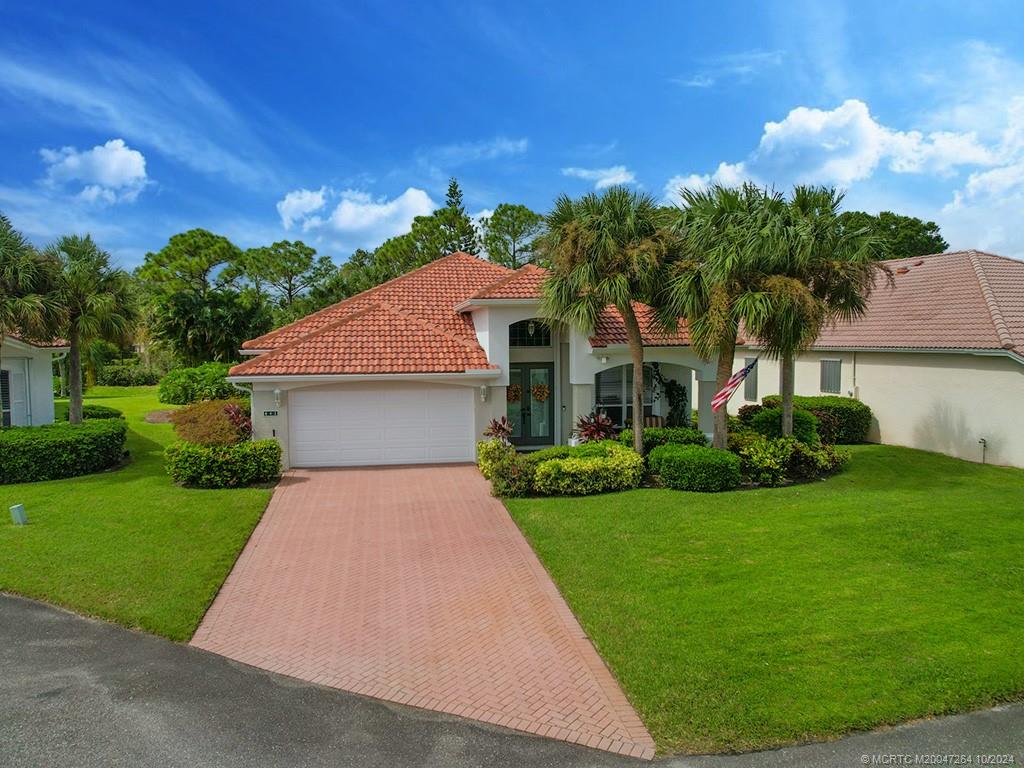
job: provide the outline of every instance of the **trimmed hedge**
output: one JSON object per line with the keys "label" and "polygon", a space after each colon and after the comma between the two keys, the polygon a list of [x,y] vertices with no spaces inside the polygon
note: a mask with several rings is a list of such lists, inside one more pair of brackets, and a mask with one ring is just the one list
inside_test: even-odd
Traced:
{"label": "trimmed hedge", "polygon": [[33,427],[17,427],[0,431],[0,484],[22,483],[73,477],[102,471],[117,465],[124,459],[127,424],[121,419],[93,419],[79,425],[62,423]]}
{"label": "trimmed hedge", "polygon": [[150,386],[158,384],[161,378],[160,373],[153,369],[136,364],[124,364],[108,363],[97,373],[96,384],[106,386]]}
{"label": "trimmed hedge", "polygon": [[[123,413],[119,410],[106,406],[91,404],[83,404],[83,419],[96,419],[100,420],[105,419],[123,418]],[[63,418],[66,422],[70,417],[69,410],[65,410]]]}
{"label": "trimmed hedge", "polygon": [[[644,449],[647,454],[655,447],[668,444],[689,444],[703,446],[707,444],[707,439],[703,432],[695,428],[685,427],[644,427],[643,432]],[[633,441],[633,433],[631,429],[627,429],[620,433],[619,439],[622,444],[628,447],[632,447]]]}
{"label": "trimmed hedge", "polygon": [[[752,430],[770,438],[777,438],[782,437],[782,407],[766,407],[752,416],[749,425]],[[793,437],[802,442],[809,444],[816,444],[821,441],[817,430],[818,420],[813,414],[805,410],[794,408],[793,417]]]}
{"label": "trimmed hedge", "polygon": [[[563,458],[550,458],[537,462],[533,480],[534,491],[542,494],[580,496],[638,487],[643,477],[645,463],[639,454],[613,441],[602,441],[586,444],[580,448],[595,446],[585,453]],[[598,454],[597,446],[602,450]]]}
{"label": "trimmed hedge", "polygon": [[[853,444],[865,442],[872,420],[872,413],[870,407],[856,399],[838,396],[794,396],[794,406],[813,412],[824,422],[820,414],[829,413],[835,420],[835,426],[828,425],[828,428],[834,429],[833,442],[837,444]],[[773,395],[762,398],[763,405],[771,407],[781,407],[781,396]],[[829,442],[826,430],[822,429],[822,439]]]}
{"label": "trimmed hedge", "polygon": [[223,446],[206,446],[185,442],[172,443],[165,451],[166,470],[175,482],[186,486],[202,488],[219,488],[238,487],[275,481],[281,474],[281,447],[275,439],[266,439]]}
{"label": "trimmed hedge", "polygon": [[651,469],[666,486],[678,490],[706,492],[716,492],[732,489],[738,486],[741,479],[740,459],[731,452],[697,445],[668,444],[654,448],[648,458]]}
{"label": "trimmed hedge", "polygon": [[228,364],[211,362],[192,368],[175,369],[161,379],[158,392],[159,402],[170,404],[185,405],[204,400],[227,399],[237,396],[238,392],[225,378],[231,366]]}

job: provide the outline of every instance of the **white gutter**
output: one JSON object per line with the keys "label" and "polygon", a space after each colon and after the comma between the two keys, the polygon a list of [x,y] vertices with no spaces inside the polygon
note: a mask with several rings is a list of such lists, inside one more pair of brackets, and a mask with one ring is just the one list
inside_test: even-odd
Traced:
{"label": "white gutter", "polygon": [[463,379],[496,378],[501,376],[501,369],[479,369],[456,373],[409,373],[387,374],[328,374],[306,375],[285,375],[257,374],[226,377],[231,384],[241,383],[268,382],[274,381],[291,382],[333,382],[356,381],[392,381],[432,379],[447,379],[458,380]]}

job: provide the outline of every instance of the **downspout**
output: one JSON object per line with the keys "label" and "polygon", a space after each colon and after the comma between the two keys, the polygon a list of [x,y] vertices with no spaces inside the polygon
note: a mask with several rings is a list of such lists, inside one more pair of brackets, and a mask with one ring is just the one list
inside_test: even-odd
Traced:
{"label": "downspout", "polygon": [[26,387],[26,410],[27,424],[34,427],[32,403],[32,388],[31,369],[30,362],[31,358],[25,356],[23,363],[25,373]]}

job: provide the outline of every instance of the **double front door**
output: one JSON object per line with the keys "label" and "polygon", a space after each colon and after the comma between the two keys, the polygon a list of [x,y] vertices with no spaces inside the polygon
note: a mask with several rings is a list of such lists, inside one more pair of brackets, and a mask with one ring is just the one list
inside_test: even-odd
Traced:
{"label": "double front door", "polygon": [[512,442],[517,445],[545,445],[554,443],[554,368],[552,363],[520,363],[510,366],[510,379],[507,391],[507,415],[513,427]]}

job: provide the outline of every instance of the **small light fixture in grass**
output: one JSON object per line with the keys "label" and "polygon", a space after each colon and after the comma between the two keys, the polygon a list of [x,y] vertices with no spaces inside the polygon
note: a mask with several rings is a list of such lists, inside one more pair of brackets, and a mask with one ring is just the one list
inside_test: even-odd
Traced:
{"label": "small light fixture in grass", "polygon": [[10,507],[11,518],[14,525],[27,525],[28,522],[26,513],[23,504],[17,504]]}

